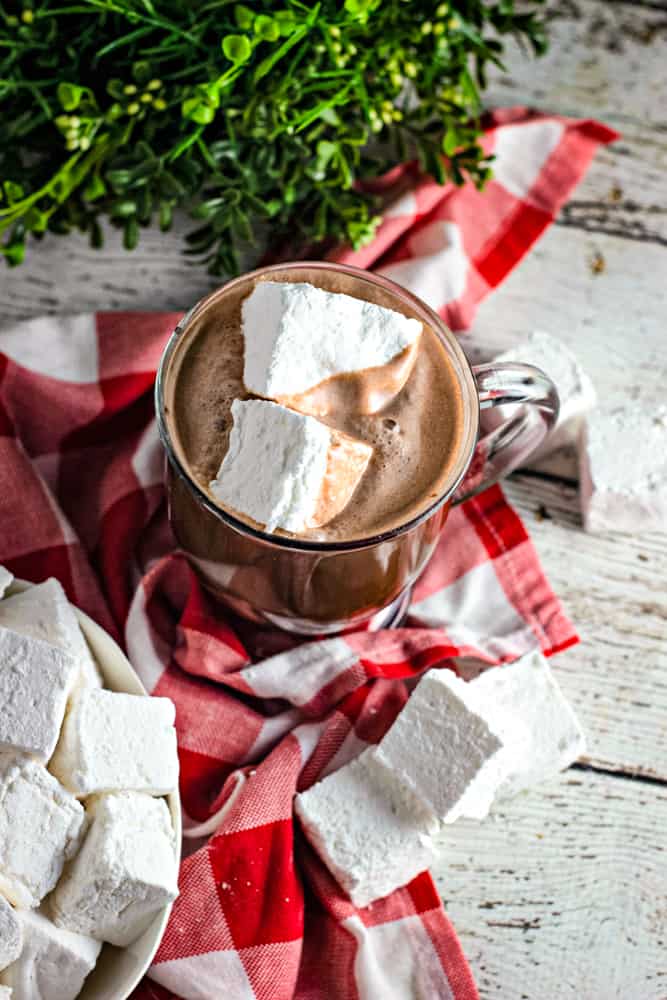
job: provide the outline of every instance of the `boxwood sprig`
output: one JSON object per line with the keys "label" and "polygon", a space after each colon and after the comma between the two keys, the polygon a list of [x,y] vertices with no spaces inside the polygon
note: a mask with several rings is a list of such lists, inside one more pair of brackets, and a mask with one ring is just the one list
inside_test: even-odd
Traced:
{"label": "boxwood sprig", "polygon": [[489,63],[500,63],[504,37],[513,34],[539,54],[546,47],[540,3],[509,0],[322,0],[318,2],[251,0],[243,4],[219,0],[26,0],[23,4],[7,1],[0,6],[0,251],[11,266],[23,261],[27,236],[86,231],[94,247],[102,243],[102,218],[122,229],[125,248],[135,248],[142,228],[155,224],[169,230],[176,209],[186,209],[199,224],[187,238],[187,251],[217,274],[236,271],[239,250],[261,235],[298,253],[309,247],[347,239],[357,248],[372,237],[378,222],[378,200],[358,183],[379,176],[401,159],[414,158],[440,182],[470,180],[483,187],[492,169],[479,144],[481,99]]}

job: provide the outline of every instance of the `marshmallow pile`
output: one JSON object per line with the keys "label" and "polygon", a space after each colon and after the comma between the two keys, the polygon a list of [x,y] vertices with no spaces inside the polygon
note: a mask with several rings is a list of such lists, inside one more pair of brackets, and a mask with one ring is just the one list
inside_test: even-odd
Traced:
{"label": "marshmallow pile", "polygon": [[549,778],[576,760],[586,748],[581,727],[559,688],[544,657],[533,652],[510,665],[489,669],[468,683],[446,669],[433,669],[424,674],[405,706],[381,742],[296,797],[295,808],[306,833],[328,868],[355,904],[362,907],[404,884],[428,867],[436,854],[432,834],[461,818],[484,819],[494,803]]}
{"label": "marshmallow pile", "polygon": [[326,425],[317,419],[353,409],[362,415],[377,412],[401,391],[414,365],[423,325],[395,311],[340,293],[330,293],[309,284],[265,281],[257,283],[242,305],[242,329],[244,340],[244,386],[256,398],[232,403],[233,424],[228,450],[209,489],[216,500],[251,518],[271,533],[277,529],[298,533],[327,524],[346,507],[364,474],[373,454],[372,447]]}
{"label": "marshmallow pile", "polygon": [[596,407],[596,394],[592,383],[571,352],[556,338],[537,332],[517,347],[498,356],[495,360],[501,362],[525,362],[535,365],[550,376],[558,389],[561,405],[558,423],[539,450],[531,456],[531,461],[539,460],[562,446],[574,445],[578,450],[581,507],[584,527],[589,532],[639,532],[667,530],[667,407],[649,413],[639,402],[627,400]]}
{"label": "marshmallow pile", "polygon": [[[76,1000],[106,941],[122,947],[134,941],[148,926],[155,913],[177,896],[177,844],[169,810],[163,796],[177,788],[178,776],[174,706],[169,700],[106,691],[73,609],[59,583],[53,579],[0,600],[0,985],[0,995],[22,1000]],[[11,582],[11,574],[0,566],[0,595]]]}

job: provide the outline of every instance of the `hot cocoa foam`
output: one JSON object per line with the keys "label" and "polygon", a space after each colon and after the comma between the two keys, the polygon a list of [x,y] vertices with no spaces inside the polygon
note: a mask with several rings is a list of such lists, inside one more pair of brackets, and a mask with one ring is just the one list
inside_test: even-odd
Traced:
{"label": "hot cocoa foam", "polygon": [[[360,415],[354,406],[358,377],[350,378],[350,409],[340,406],[341,382],[336,379],[337,404],[330,415],[319,418],[330,426],[373,446],[373,457],[351,500],[339,515],[323,527],[311,529],[298,537],[329,541],[346,541],[373,536],[396,528],[423,513],[447,488],[464,430],[463,400],[456,373],[436,333],[426,325],[419,340],[416,360],[405,385],[394,399],[376,414]],[[184,333],[173,356],[165,382],[165,413],[174,447],[188,473],[207,494],[228,448],[232,423],[231,408],[234,399],[250,398],[243,384],[244,344],[241,329],[241,304],[253,287],[250,278],[211,301],[197,316]],[[344,292],[411,315],[387,290],[362,282],[353,285],[350,276],[306,268],[295,271],[272,273],[271,280],[306,281],[330,291]],[[239,518],[258,528],[250,518]]]}

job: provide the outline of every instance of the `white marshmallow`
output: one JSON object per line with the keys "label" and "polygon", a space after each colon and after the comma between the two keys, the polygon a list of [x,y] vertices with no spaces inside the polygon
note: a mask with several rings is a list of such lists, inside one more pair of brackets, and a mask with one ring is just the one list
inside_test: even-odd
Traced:
{"label": "white marshmallow", "polygon": [[211,492],[217,500],[266,526],[267,532],[280,528],[297,533],[326,523],[344,508],[362,477],[373,452],[370,446],[331,429],[317,420],[265,400],[234,401],[232,405],[233,426],[228,451],[223,460],[216,478],[210,485]]}
{"label": "white marshmallow", "polygon": [[0,565],[0,598],[3,597],[6,591],[14,579],[13,574],[3,566]]}
{"label": "white marshmallow", "polygon": [[20,955],[23,944],[23,937],[21,924],[19,918],[11,905],[6,901],[4,897],[0,896],[0,972],[13,962]]}
{"label": "white marshmallow", "polygon": [[91,824],[80,851],[65,873],[51,898],[52,914],[57,925],[124,947],[137,938],[146,928],[157,911],[176,898],[178,893],[175,837],[168,808],[164,800],[133,792],[125,792],[95,797],[88,808]]}
{"label": "white marshmallow", "polygon": [[[421,323],[398,312],[340,293],[331,293],[307,283],[296,283],[259,281],[242,305],[242,321],[244,340],[244,383],[249,392],[283,402],[293,401],[295,408],[302,409],[295,397],[301,396],[335,376],[364,372],[385,366],[405,355],[406,365],[399,365],[392,380],[391,371],[383,374],[392,381],[391,395],[395,395],[406,381],[413,364],[422,327]],[[364,412],[374,412],[388,401],[386,385],[376,400],[369,396]],[[303,412],[327,413],[326,407],[311,409],[307,405]]]}
{"label": "white marshmallow", "polygon": [[118,790],[142,791],[155,795],[164,795],[176,788],[178,783],[178,764],[174,704],[167,698],[152,698],[96,689],[85,689],[75,696],[66,715],[59,742],[49,765],[50,770],[66,788],[78,796]]}
{"label": "white marshmallow", "polygon": [[[453,822],[462,815],[487,815],[499,778],[496,778],[498,755],[502,742],[491,720],[478,709],[472,683],[468,684],[446,669],[435,669],[424,674],[407,703],[383,739],[374,750],[376,758],[430,810],[432,814],[447,823]],[[475,782],[481,774],[485,780]],[[470,788],[475,788],[474,796],[470,795]]]}
{"label": "white marshmallow", "polygon": [[449,824],[461,817],[484,819],[496,798],[506,797],[549,778],[576,760],[586,748],[580,725],[557,684],[545,658],[536,651],[507,666],[488,669],[474,680],[467,683],[446,670],[433,670],[424,675],[401,714],[375,750],[378,760],[413,791],[435,814]]}
{"label": "white marshmallow", "polygon": [[92,686],[101,686],[101,679],[93,657],[84,637],[73,609],[59,581],[51,577],[43,582],[0,602],[0,625],[25,635],[46,641],[62,649],[78,660],[83,683]]}
{"label": "white marshmallow", "polygon": [[[496,798],[505,798],[548,779],[574,762],[585,750],[585,737],[573,710],[565,698],[546,660],[539,651],[534,651],[508,665],[488,669],[470,683],[479,709],[500,736],[504,745],[497,755],[502,777],[496,792]],[[473,815],[468,810],[463,815]]]}
{"label": "white marshmallow", "polygon": [[0,984],[0,1000],[12,1000],[13,992],[11,987]]}
{"label": "white marshmallow", "polygon": [[0,977],[9,988],[13,989],[12,1000],[75,1000],[81,991],[85,980],[94,967],[102,946],[100,941],[56,927],[44,914],[38,911],[23,911],[20,915],[25,943],[19,958]]}
{"label": "white marshmallow", "polygon": [[643,409],[640,403],[629,403],[617,408],[604,407],[592,414],[587,421],[580,458],[580,494],[584,526],[590,532],[618,532],[638,533],[667,530],[667,408],[663,407],[653,412]]}
{"label": "white marshmallow", "polygon": [[372,750],[366,750],[357,758],[296,797],[295,807],[308,837],[331,872],[356,905],[362,907],[409,881],[430,865],[436,855],[430,835],[440,826],[428,811],[403,788],[375,761]]}
{"label": "white marshmallow", "polygon": [[45,895],[53,889],[60,877],[64,864],[77,850],[84,821],[84,811],[80,803],[63,788],[53,776],[34,760],[3,755],[0,761],[0,891],[16,906],[28,908],[37,906]]}
{"label": "white marshmallow", "polygon": [[530,460],[534,461],[566,445],[577,444],[585,415],[595,406],[597,397],[592,381],[572,353],[561,340],[543,332],[536,331],[518,346],[499,355],[495,360],[499,362],[521,362],[533,365],[544,371],[556,385],[560,401],[559,421],[539,449],[530,456]]}
{"label": "white marshmallow", "polygon": [[74,658],[51,644],[0,627],[0,751],[22,751],[33,755],[45,763],[50,758],[55,748],[69,695],[78,677],[78,664]]}

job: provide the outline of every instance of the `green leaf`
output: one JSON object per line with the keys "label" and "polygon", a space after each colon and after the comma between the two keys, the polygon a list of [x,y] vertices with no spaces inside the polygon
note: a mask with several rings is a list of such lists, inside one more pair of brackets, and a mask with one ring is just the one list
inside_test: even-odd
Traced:
{"label": "green leaf", "polygon": [[130,170],[124,169],[114,169],[107,171],[106,178],[116,192],[121,193],[126,190],[132,179],[132,174]]}
{"label": "green leaf", "polygon": [[127,220],[124,226],[123,235],[123,244],[125,249],[130,251],[136,248],[139,238],[139,226],[135,216]]}
{"label": "green leaf", "polygon": [[7,201],[10,205],[21,200],[24,196],[24,190],[21,185],[11,180],[8,180],[3,182],[2,186],[5,197]]}
{"label": "green leaf", "polygon": [[137,202],[131,199],[128,199],[116,202],[112,205],[111,210],[112,215],[117,218],[127,218],[135,216],[137,211]]}
{"label": "green leaf", "polygon": [[210,105],[202,103],[199,98],[193,97],[184,101],[182,105],[182,113],[183,117],[202,125],[209,124],[215,117],[216,109]]}
{"label": "green leaf", "polygon": [[168,231],[172,227],[173,213],[171,204],[164,201],[160,203],[159,214],[159,225],[162,232]]}
{"label": "green leaf", "polygon": [[247,6],[238,3],[234,8],[234,16],[236,24],[241,30],[246,31],[252,28],[255,15]]}
{"label": "green leaf", "polygon": [[443,138],[442,145],[443,152],[449,157],[453,156],[459,145],[459,133],[451,124],[447,129]]}
{"label": "green leaf", "polygon": [[225,57],[235,64],[242,63],[248,60],[252,53],[252,47],[250,42],[245,35],[231,34],[225,37],[222,41],[222,50]]}
{"label": "green leaf", "polygon": [[57,96],[60,103],[64,110],[68,111],[72,111],[79,107],[82,99],[88,91],[87,88],[72,83],[60,82],[57,88]]}
{"label": "green leaf", "polygon": [[135,82],[140,85],[146,84],[152,75],[152,68],[150,63],[146,60],[140,60],[133,63],[132,68],[132,76]]}
{"label": "green leaf", "polygon": [[259,15],[254,19],[253,29],[255,34],[264,41],[271,42],[276,41],[280,36],[280,25],[274,19],[267,15]]}
{"label": "green leaf", "polygon": [[82,193],[84,198],[89,201],[94,201],[102,197],[106,192],[106,186],[102,178],[99,174],[94,174],[84,188]]}
{"label": "green leaf", "polygon": [[23,263],[25,256],[25,243],[23,239],[21,241],[8,244],[1,247],[2,253],[10,267],[15,267]]}

